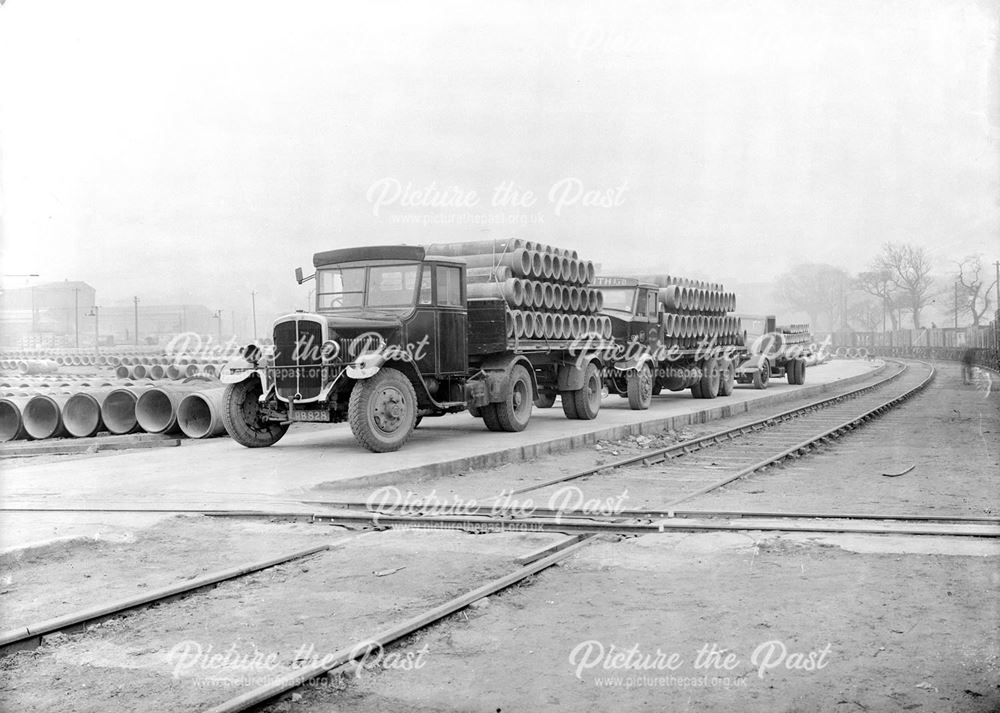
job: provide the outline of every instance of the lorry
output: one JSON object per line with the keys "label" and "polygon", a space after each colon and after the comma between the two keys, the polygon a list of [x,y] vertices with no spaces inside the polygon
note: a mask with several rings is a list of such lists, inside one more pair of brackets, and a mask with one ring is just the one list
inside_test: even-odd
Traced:
{"label": "lorry", "polygon": [[515,432],[527,427],[535,399],[544,401],[558,393],[567,418],[588,420],[598,416],[602,395],[601,374],[613,344],[601,339],[526,339],[513,336],[508,309],[502,299],[468,299],[465,260],[453,257],[429,255],[422,246],[394,246],[341,248],[314,254],[315,273],[307,277],[297,268],[296,281],[316,280],[314,309],[283,314],[273,322],[273,353],[251,343],[220,375],[226,385],[222,418],[229,435],[244,447],[268,447],[279,441],[293,422],[349,423],[356,442],[373,453],[401,449],[422,418],[466,411],[483,420],[488,430]]}
{"label": "lorry", "polygon": [[[697,324],[699,319],[708,319],[692,310],[671,311],[661,298],[661,285],[639,278],[598,275],[594,284],[602,293],[604,314],[610,317],[618,356],[608,370],[604,382],[607,391],[628,398],[630,408],[637,410],[648,409],[653,398],[664,390],[679,391],[689,388],[694,398],[712,399],[732,394],[737,374],[737,364],[745,362],[747,353],[742,340],[731,327],[712,329],[706,326],[688,328],[687,323]],[[683,330],[673,327],[683,321],[686,325]],[[724,324],[735,325],[735,320]]]}
{"label": "lorry", "polygon": [[789,385],[801,385],[805,383],[806,369],[806,360],[812,353],[807,339],[797,338],[802,334],[808,333],[804,326],[795,330],[788,330],[777,327],[775,315],[739,315],[744,331],[743,341],[748,346],[745,356],[736,369],[736,381],[741,384],[750,384],[757,389],[766,389],[771,379],[785,377]]}

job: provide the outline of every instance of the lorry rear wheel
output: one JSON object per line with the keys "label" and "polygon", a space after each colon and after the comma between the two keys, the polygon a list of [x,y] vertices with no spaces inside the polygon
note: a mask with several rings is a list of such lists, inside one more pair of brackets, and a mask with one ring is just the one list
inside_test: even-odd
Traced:
{"label": "lorry rear wheel", "polygon": [[556,394],[552,392],[546,393],[540,392],[538,396],[534,401],[534,406],[543,409],[552,407],[555,402]]}
{"label": "lorry rear wheel", "polygon": [[767,388],[770,378],[770,365],[765,359],[758,369],[754,371],[752,381],[754,389],[762,390]]}
{"label": "lorry rear wheel", "polygon": [[564,413],[567,418],[575,420],[579,418],[577,414],[574,396],[575,392],[569,391],[561,391],[560,396],[561,402]]}
{"label": "lorry rear wheel", "polygon": [[700,389],[702,398],[713,399],[718,395],[720,386],[720,374],[719,361],[713,357],[705,361],[702,367],[703,374],[699,382]]}
{"label": "lorry rear wheel", "polygon": [[373,377],[356,382],[351,393],[348,414],[352,432],[360,445],[373,452],[388,452],[398,450],[412,434],[417,414],[416,393],[410,381],[400,372],[392,368],[383,368]]}
{"label": "lorry rear wheel", "polygon": [[733,393],[735,385],[735,364],[732,359],[724,358],[720,370],[720,377],[719,396],[729,396]]}
{"label": "lorry rear wheel", "polygon": [[520,365],[516,365],[511,371],[508,391],[504,400],[493,405],[501,430],[509,432],[519,432],[524,430],[530,419],[533,404],[531,379],[526,369]]}
{"label": "lorry rear wheel", "polygon": [[488,430],[498,432],[503,430],[497,413],[496,404],[490,403],[480,409],[483,420]]}
{"label": "lorry rear wheel", "polygon": [[797,359],[798,365],[798,370],[797,383],[800,385],[804,385],[806,381],[806,369],[807,367],[805,359],[801,358]]}
{"label": "lorry rear wheel", "polygon": [[578,420],[593,420],[597,415],[600,409],[602,394],[602,385],[599,371],[595,363],[590,363],[585,369],[583,387],[577,391],[571,392],[574,402]]}
{"label": "lorry rear wheel", "polygon": [[652,391],[652,375],[648,364],[642,364],[637,369],[630,372],[627,378],[627,392],[630,409],[635,410],[644,410],[648,409],[651,403]]}
{"label": "lorry rear wheel", "polygon": [[222,412],[222,419],[225,429],[232,439],[241,445],[250,448],[268,447],[279,441],[288,430],[288,424],[264,421],[263,416],[263,409],[259,399],[263,392],[260,380],[254,376],[241,382],[228,385],[224,392],[224,402]]}

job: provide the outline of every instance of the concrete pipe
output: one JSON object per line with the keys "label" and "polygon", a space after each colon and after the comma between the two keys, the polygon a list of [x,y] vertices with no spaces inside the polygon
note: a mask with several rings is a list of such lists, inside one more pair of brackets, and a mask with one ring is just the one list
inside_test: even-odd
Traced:
{"label": "concrete pipe", "polygon": [[140,429],[135,415],[137,398],[148,389],[148,387],[130,386],[113,389],[107,394],[101,404],[101,418],[107,430],[113,434],[126,434]]}
{"label": "concrete pipe", "polygon": [[501,266],[493,268],[489,267],[467,269],[467,280],[469,284],[485,282],[502,282],[513,277],[513,274],[510,267],[506,266]]}
{"label": "concrete pipe", "polygon": [[548,244],[536,243],[534,249],[542,253],[551,254],[559,252]]}
{"label": "concrete pipe", "polygon": [[519,310],[515,310],[510,313],[512,321],[512,328],[513,336],[519,338],[524,338],[525,321],[523,312]]}
{"label": "concrete pipe", "polygon": [[177,412],[181,400],[190,393],[203,390],[205,382],[189,384],[154,387],[144,390],[138,397],[135,407],[136,419],[141,429],[149,433],[158,434],[164,434],[178,431]]}
{"label": "concrete pipe", "polygon": [[218,376],[218,371],[216,367],[212,364],[202,364],[201,372],[204,376],[213,377],[213,378]]}
{"label": "concrete pipe", "polygon": [[131,371],[130,367],[123,364],[120,365],[115,368],[115,374],[116,378],[123,379],[129,379],[131,376]]}
{"label": "concrete pipe", "polygon": [[554,309],[554,304],[555,298],[553,285],[549,282],[545,282],[543,285],[543,305],[545,310],[550,311]]}
{"label": "concrete pipe", "polygon": [[447,243],[433,243],[425,246],[426,254],[431,255],[458,257],[464,257],[474,255],[487,255],[508,253],[520,248],[525,248],[527,240],[512,238],[510,239],[500,239]]}
{"label": "concrete pipe", "polygon": [[36,395],[29,399],[22,412],[23,426],[29,438],[41,440],[42,439],[65,436],[66,434],[61,415],[62,407],[69,396],[65,395]]}
{"label": "concrete pipe", "polygon": [[535,281],[530,284],[532,292],[532,304],[535,309],[544,309],[544,287],[545,283]]}
{"label": "concrete pipe", "polygon": [[465,258],[467,267],[474,268],[486,268],[502,266],[510,267],[514,277],[528,277],[532,276],[533,262],[532,253],[523,249],[518,249],[511,253],[500,255],[473,255]]}
{"label": "concrete pipe", "polygon": [[669,310],[678,310],[682,309],[681,305],[682,293],[682,288],[676,284],[658,289],[658,298],[665,308]]}
{"label": "concrete pipe", "polygon": [[4,442],[21,439],[27,436],[23,423],[23,411],[31,397],[19,396],[0,398],[0,442]]}
{"label": "concrete pipe", "polygon": [[219,436],[226,432],[222,420],[221,415],[224,404],[224,388],[210,388],[183,396],[177,409],[177,422],[180,429],[187,437],[198,439]]}
{"label": "concrete pipe", "polygon": [[502,299],[512,307],[519,308],[525,305],[526,299],[525,281],[518,278],[512,278],[502,282],[494,282],[471,284],[467,286],[467,294],[469,298],[485,298]]}
{"label": "concrete pipe", "polygon": [[543,318],[543,336],[547,339],[555,339],[555,323],[554,316],[550,313],[543,313],[542,320]]}
{"label": "concrete pipe", "polygon": [[114,389],[97,389],[71,395],[63,407],[62,412],[63,422],[67,432],[74,437],[91,437],[101,430],[102,425],[101,410],[102,403]]}
{"label": "concrete pipe", "polygon": [[52,374],[58,372],[59,368],[59,364],[55,360],[42,359],[38,360],[23,360],[18,362],[18,371],[22,374],[26,375],[47,374]]}
{"label": "concrete pipe", "polygon": [[524,339],[531,339],[534,335],[534,322],[532,313],[525,311],[521,311],[521,329],[518,336]]}
{"label": "concrete pipe", "polygon": [[542,274],[541,279],[547,280],[551,280],[553,276],[553,262],[556,258],[550,253],[544,253],[542,256]]}
{"label": "concrete pipe", "polygon": [[565,264],[566,268],[563,277],[568,284],[574,285],[578,284],[579,271],[577,267],[577,261],[561,255],[560,260],[566,260]]}
{"label": "concrete pipe", "polygon": [[505,333],[507,338],[509,339],[514,337],[514,322],[513,313],[508,309],[505,313]]}
{"label": "concrete pipe", "polygon": [[562,271],[562,282],[571,282],[570,277],[571,277],[570,270],[572,269],[569,264],[570,259],[564,256],[559,259],[559,265]]}
{"label": "concrete pipe", "polygon": [[155,364],[151,366],[150,365],[148,374],[149,378],[155,380],[160,380],[166,377],[166,371],[162,365]]}
{"label": "concrete pipe", "polygon": [[133,366],[131,372],[132,378],[138,379],[142,379],[147,378],[148,374],[148,367],[144,364],[140,363]]}
{"label": "concrete pipe", "polygon": [[570,310],[573,312],[579,312],[581,307],[581,289],[575,286],[569,286],[570,302]]}

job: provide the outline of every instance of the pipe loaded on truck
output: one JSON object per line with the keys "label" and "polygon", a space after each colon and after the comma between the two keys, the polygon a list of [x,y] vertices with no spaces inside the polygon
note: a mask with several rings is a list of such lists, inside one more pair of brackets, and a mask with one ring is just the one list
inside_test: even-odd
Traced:
{"label": "pipe loaded on truck", "polygon": [[535,400],[542,404],[558,394],[568,419],[595,419],[602,398],[602,372],[612,350],[609,319],[600,315],[599,293],[588,285],[594,279],[593,265],[568,251],[517,239],[422,246],[355,247],[315,253],[315,274],[307,278],[296,269],[297,281],[316,280],[314,311],[298,311],[278,317],[273,324],[273,351],[252,343],[220,375],[226,386],[223,420],[230,437],[246,447],[267,447],[277,442],[294,422],[348,422],[358,444],[376,453],[401,449],[421,419],[467,410],[493,431],[521,431],[528,425]]}
{"label": "pipe loaded on truck", "polygon": [[607,391],[627,397],[632,410],[648,409],[652,398],[663,390],[676,391],[690,389],[693,397],[711,399],[732,394],[735,382],[737,365],[747,358],[740,319],[728,313],[735,308],[735,293],[725,292],[722,285],[663,275],[639,278],[608,276],[597,276],[595,284],[602,293],[603,309],[612,322],[612,337],[616,345],[616,355],[605,377]]}

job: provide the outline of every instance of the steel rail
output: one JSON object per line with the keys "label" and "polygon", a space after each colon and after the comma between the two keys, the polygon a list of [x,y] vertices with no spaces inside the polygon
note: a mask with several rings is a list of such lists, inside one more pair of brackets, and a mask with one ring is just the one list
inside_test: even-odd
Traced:
{"label": "steel rail", "polygon": [[562,561],[590,542],[591,537],[576,542],[553,554],[518,568],[513,572],[463,594],[394,626],[379,632],[369,639],[363,640],[323,657],[322,661],[306,668],[288,673],[271,682],[208,709],[204,713],[237,713],[266,702],[351,661],[361,658],[399,639],[438,621],[468,606],[474,602],[507,588]]}
{"label": "steel rail", "polygon": [[641,522],[616,519],[582,519],[529,517],[501,519],[484,516],[438,516],[432,517],[389,515],[365,512],[347,512],[343,513],[315,515],[313,522],[352,527],[365,527],[379,529],[427,529],[464,530],[478,532],[548,532],[568,534],[592,534],[639,535],[677,531],[718,531],[722,530],[827,533],[926,535],[968,537],[1000,537],[1000,526],[976,523],[939,523],[939,527],[933,527],[933,523],[895,525],[891,522],[885,522],[880,526],[868,525],[836,524],[813,520],[753,521],[744,517],[741,522],[727,522],[699,521],[692,518],[664,518]]}
{"label": "steel rail", "polygon": [[[768,428],[812,411],[817,411],[834,404],[863,394],[881,387],[897,379],[908,370],[909,366],[900,362],[893,362],[901,366],[900,370],[873,383],[845,392],[821,399],[741,425],[735,426],[657,449],[626,457],[522,488],[513,490],[509,494],[514,495],[532,491],[624,466],[642,462],[648,465],[664,460],[658,456],[666,456],[679,451],[687,453],[719,443],[720,439],[731,440],[736,436]],[[498,499],[503,496],[497,496],[493,499]]]}
{"label": "steel rail", "polygon": [[103,603],[86,609],[17,627],[0,633],[0,653],[36,647],[44,635],[78,628],[94,622],[152,604],[165,602],[217,584],[326,551],[358,536],[354,535],[334,542],[308,548],[260,561],[219,571],[180,583],[163,587],[140,595]]}
{"label": "steel rail", "polygon": [[773,456],[757,462],[733,474],[728,475],[693,492],[671,501],[662,507],[670,509],[683,502],[707,493],[783,460],[807,451],[829,439],[835,438],[876,417],[881,415],[926,388],[935,379],[936,371],[932,365],[924,363],[930,370],[927,376],[916,386],[841,424],[798,443]]}
{"label": "steel rail", "polygon": [[[748,517],[806,519],[847,519],[861,521],[938,522],[946,523],[989,524],[1000,524],[1000,516],[985,517],[981,516],[840,513],[832,512],[795,512],[736,510],[675,510],[667,508],[649,508],[645,509],[618,509],[608,515],[627,519],[638,518],[744,518]],[[564,509],[536,506],[527,503],[507,508],[473,503],[452,507],[447,504],[426,506],[404,505],[392,510],[374,508],[366,501],[347,500],[339,501],[311,500],[304,503],[344,510],[363,510],[381,515],[402,514],[416,516],[434,516],[435,512],[447,512],[454,515],[490,516],[499,519],[517,517],[512,511],[528,510],[531,516],[554,517],[560,516],[573,519],[602,518],[607,516],[587,509]],[[313,517],[322,517],[321,512]]]}

